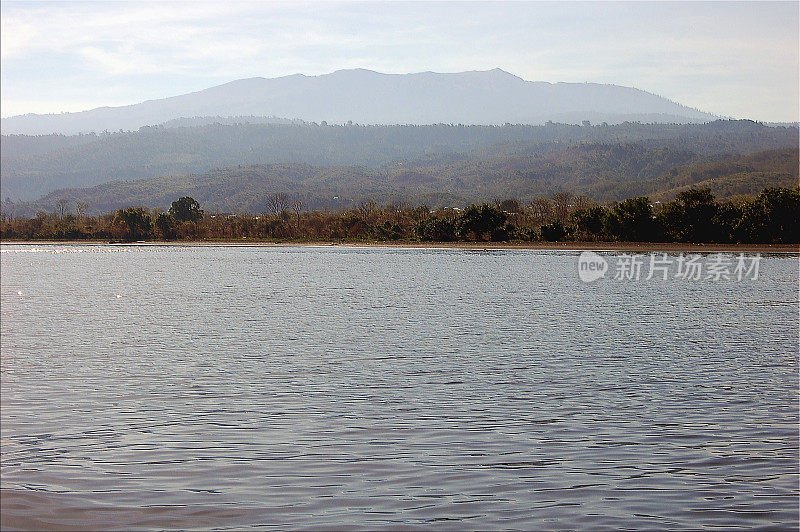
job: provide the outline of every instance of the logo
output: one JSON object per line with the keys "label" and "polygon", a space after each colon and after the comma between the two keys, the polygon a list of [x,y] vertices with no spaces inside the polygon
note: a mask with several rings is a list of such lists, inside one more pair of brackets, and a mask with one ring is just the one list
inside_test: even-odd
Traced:
{"label": "logo", "polygon": [[594,282],[605,275],[608,270],[608,263],[602,256],[592,251],[585,251],[580,254],[578,261],[578,271],[581,281],[588,283]]}
{"label": "logo", "polygon": [[[614,271],[610,279],[636,281],[641,279],[665,281],[673,279],[687,281],[729,281],[758,280],[761,257],[759,253],[747,257],[742,252],[738,256],[722,253],[711,254],[704,256],[698,254],[671,256],[664,252],[651,252],[648,259],[647,255],[624,253],[608,256],[608,260],[614,260]],[[610,267],[606,258],[593,251],[585,251],[580,254],[578,261],[578,273],[582,282],[591,283],[605,276]]]}

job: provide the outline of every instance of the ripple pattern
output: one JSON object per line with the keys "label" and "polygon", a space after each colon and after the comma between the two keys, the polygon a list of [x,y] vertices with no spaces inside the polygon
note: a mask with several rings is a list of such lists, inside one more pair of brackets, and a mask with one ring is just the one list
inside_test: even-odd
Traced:
{"label": "ripple pattern", "polygon": [[291,528],[296,529],[599,529],[798,528],[798,257],[765,256],[757,281],[725,282],[656,281],[580,283],[576,272],[577,254],[568,252],[295,247],[3,246],[0,260],[2,454],[0,478],[3,529]]}

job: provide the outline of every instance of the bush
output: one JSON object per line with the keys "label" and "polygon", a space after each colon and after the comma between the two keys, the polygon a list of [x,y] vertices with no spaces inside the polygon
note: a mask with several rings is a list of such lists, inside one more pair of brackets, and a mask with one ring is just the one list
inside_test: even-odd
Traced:
{"label": "bush", "polygon": [[415,227],[415,234],[419,239],[424,241],[447,242],[456,240],[456,226],[452,219],[445,218],[434,217],[419,221]]}
{"label": "bush", "polygon": [[151,236],[152,223],[150,215],[141,207],[121,209],[116,212],[112,225],[120,238],[126,241],[135,241],[145,239]]}
{"label": "bush", "polygon": [[567,230],[560,221],[557,220],[551,223],[541,226],[540,231],[542,240],[546,241],[555,242],[563,240],[568,234]]}
{"label": "bush", "polygon": [[628,199],[614,206],[612,210],[606,214],[603,220],[603,231],[608,235],[624,241],[658,241],[660,236],[659,226],[654,218],[652,206],[647,197],[638,197]]}
{"label": "bush", "polygon": [[475,241],[483,241],[488,233],[490,239],[497,237],[501,238],[503,237],[507,238],[507,234],[501,232],[504,227],[507,217],[506,213],[499,209],[488,204],[476,205],[473,204],[466,208],[460,217],[458,221],[459,232],[462,237],[467,237],[471,234]]}

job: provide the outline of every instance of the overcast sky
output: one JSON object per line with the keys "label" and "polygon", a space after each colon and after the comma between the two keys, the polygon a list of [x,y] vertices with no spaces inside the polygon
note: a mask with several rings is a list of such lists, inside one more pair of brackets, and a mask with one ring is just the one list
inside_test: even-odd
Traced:
{"label": "overcast sky", "polygon": [[528,80],[609,83],[633,86],[717,115],[766,121],[798,121],[798,3],[665,2],[661,3],[605,2],[577,3],[515,2],[511,3],[261,2],[8,2],[2,2],[1,46],[2,115],[82,110],[107,105],[122,105],[199,90],[236,79],[258,76],[271,77],[300,73],[315,75],[345,68],[360,67],[390,73],[429,71],[448,72],[501,68]]}

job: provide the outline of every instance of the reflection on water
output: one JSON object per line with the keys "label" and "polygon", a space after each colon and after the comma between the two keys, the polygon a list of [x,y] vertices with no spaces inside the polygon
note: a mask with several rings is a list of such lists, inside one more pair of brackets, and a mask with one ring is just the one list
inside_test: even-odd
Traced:
{"label": "reflection on water", "polygon": [[576,269],[577,253],[524,251],[473,253],[455,250],[197,247],[3,246],[2,260],[2,528],[229,528],[246,527],[317,528],[435,527],[449,529],[798,527],[798,436],[797,257],[765,257],[758,280],[738,283],[660,281],[580,283]]}

